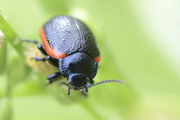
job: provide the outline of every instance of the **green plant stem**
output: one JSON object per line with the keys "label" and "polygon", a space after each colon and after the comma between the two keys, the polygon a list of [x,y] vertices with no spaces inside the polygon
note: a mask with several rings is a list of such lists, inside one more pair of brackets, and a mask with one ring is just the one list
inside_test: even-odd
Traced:
{"label": "green plant stem", "polygon": [[[6,96],[9,101],[10,107],[12,107],[11,104],[12,106],[11,102],[12,104],[12,87],[13,85],[10,79],[9,78],[8,76],[7,78],[7,83],[6,92]],[[11,113],[6,115],[9,115],[5,118],[8,118],[5,120],[12,120],[12,112],[11,108],[8,109],[10,110],[9,113]]]}
{"label": "green plant stem", "polygon": [[9,78],[7,79],[6,92],[6,97],[10,99],[11,99],[12,86],[11,80]]}
{"label": "green plant stem", "polygon": [[22,49],[21,40],[17,33],[11,28],[5,17],[0,10],[0,29],[3,33],[7,39],[10,43],[11,44],[13,45],[16,50],[17,50],[20,55],[23,55]]}

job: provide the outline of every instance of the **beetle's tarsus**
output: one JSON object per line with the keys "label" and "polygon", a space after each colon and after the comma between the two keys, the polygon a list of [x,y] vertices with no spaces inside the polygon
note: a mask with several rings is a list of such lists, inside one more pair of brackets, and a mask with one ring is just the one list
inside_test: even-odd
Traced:
{"label": "beetle's tarsus", "polygon": [[33,58],[34,57],[30,58],[33,59],[37,61],[40,61],[45,62],[47,60],[44,58],[35,57]]}
{"label": "beetle's tarsus", "polygon": [[28,42],[36,44],[39,43],[35,40],[31,40],[27,39],[29,40],[25,39],[21,39],[22,42]]}
{"label": "beetle's tarsus", "polygon": [[67,91],[68,95],[70,95],[70,86]]}

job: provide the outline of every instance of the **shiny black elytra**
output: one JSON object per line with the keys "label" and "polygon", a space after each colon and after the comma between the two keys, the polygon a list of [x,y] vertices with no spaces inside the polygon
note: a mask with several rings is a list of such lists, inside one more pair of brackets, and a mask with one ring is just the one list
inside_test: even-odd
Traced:
{"label": "shiny black elytra", "polygon": [[60,15],[62,16],[57,16],[49,20],[40,30],[40,34],[43,45],[43,46],[35,41],[31,40],[24,40],[22,41],[31,42],[37,44],[37,48],[47,57],[43,58],[37,58],[39,57],[32,58],[38,61],[47,61],[54,66],[59,68],[59,72],[53,74],[47,77],[49,84],[53,83],[54,81],[58,80],[58,78],[62,76],[62,77],[67,78],[67,83],[63,82],[61,84],[68,86],[68,96],[70,93],[70,89],[79,90],[83,90],[84,88],[86,92],[88,92],[88,88],[102,83],[109,82],[116,82],[123,83],[122,81],[116,80],[107,80],[94,84],[93,78],[96,76],[98,65],[99,60],[100,62],[100,53],[96,43],[95,38],[93,34],[89,28],[81,21],[73,17],[68,16],[64,15]]}

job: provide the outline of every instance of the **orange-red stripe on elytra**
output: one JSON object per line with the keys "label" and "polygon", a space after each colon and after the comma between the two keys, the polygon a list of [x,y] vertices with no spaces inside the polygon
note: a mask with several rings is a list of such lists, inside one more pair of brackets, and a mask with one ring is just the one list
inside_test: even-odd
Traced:
{"label": "orange-red stripe on elytra", "polygon": [[93,60],[99,63],[100,61],[100,56],[97,57],[93,59]]}
{"label": "orange-red stripe on elytra", "polygon": [[49,43],[47,41],[46,37],[42,28],[40,30],[40,34],[41,38],[44,48],[48,55],[51,55],[49,56],[53,57],[57,59],[62,58],[68,56],[66,54],[60,53],[61,52],[54,50],[50,45],[49,47]]}

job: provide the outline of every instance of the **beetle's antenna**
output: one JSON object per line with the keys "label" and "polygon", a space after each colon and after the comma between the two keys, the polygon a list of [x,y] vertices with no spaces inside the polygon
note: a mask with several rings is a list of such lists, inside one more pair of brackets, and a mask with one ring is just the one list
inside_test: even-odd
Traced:
{"label": "beetle's antenna", "polygon": [[65,82],[61,82],[60,85],[64,84],[65,85],[68,87],[67,93],[68,93],[69,96],[70,94],[70,89],[72,89],[71,86],[70,86],[66,83]]}
{"label": "beetle's antenna", "polygon": [[103,83],[112,82],[120,83],[124,84],[124,82],[120,80],[106,80],[93,84],[89,84],[86,86],[87,88],[95,86]]}

